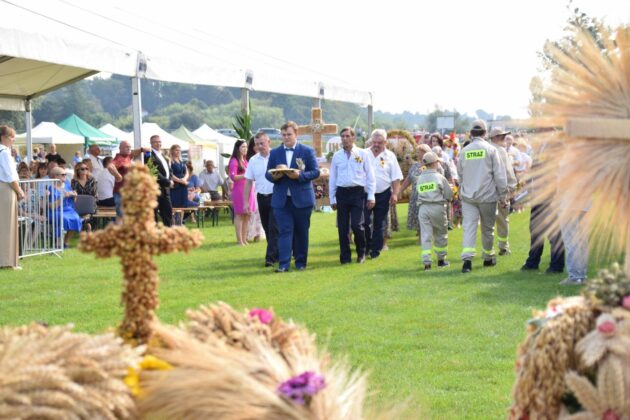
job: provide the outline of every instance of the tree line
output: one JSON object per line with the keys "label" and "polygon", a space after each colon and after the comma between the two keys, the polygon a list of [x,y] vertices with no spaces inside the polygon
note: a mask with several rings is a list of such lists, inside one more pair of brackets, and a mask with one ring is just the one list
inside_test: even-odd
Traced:
{"label": "tree line", "polygon": [[[141,90],[144,121],[156,123],[168,131],[175,130],[182,124],[192,131],[205,123],[214,128],[231,128],[236,115],[240,113],[240,89],[142,80]],[[57,122],[74,113],[92,125],[98,127],[110,123],[129,132],[133,127],[131,85],[130,78],[114,75],[108,78],[96,77],[80,81],[35,99],[33,103],[33,115],[34,125],[42,121]],[[251,92],[251,104],[252,126],[255,130],[262,127],[279,127],[288,120],[304,123],[310,122],[313,100],[310,98],[261,92]],[[455,115],[456,129],[464,131],[472,118],[455,111],[444,110],[436,106],[432,112],[425,114],[406,112],[396,114],[378,111],[374,112],[374,126],[388,129],[418,129],[435,130],[437,117],[444,115]],[[325,121],[367,130],[367,109],[354,104],[323,100],[323,115]],[[0,121],[12,125],[19,131],[24,131],[24,114],[0,110]]]}

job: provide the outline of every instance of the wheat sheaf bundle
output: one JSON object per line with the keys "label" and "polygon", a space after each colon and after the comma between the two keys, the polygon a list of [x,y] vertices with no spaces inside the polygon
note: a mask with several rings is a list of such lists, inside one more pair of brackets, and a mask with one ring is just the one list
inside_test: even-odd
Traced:
{"label": "wheat sheaf bundle", "polygon": [[[511,408],[509,418],[514,419],[528,418],[537,419],[557,419],[562,405],[561,397],[566,393],[565,374],[572,369],[582,373],[585,369],[576,352],[575,347],[578,341],[589,333],[595,324],[595,316],[591,307],[582,299],[575,297],[562,314],[550,319],[538,329],[532,328],[524,342],[519,346],[517,358],[517,378],[513,388],[513,404]],[[564,301],[561,297],[551,303],[559,306]]]}
{"label": "wheat sheaf bundle", "polygon": [[[159,347],[149,349],[151,353],[173,366],[171,370],[159,372],[143,370],[140,375],[140,385],[146,396],[140,400],[139,409],[142,416],[155,416],[159,418],[226,419],[364,419],[364,404],[367,384],[365,375],[351,370],[345,362],[332,364],[327,353],[321,353],[314,346],[309,351],[293,353],[290,364],[272,344],[270,340],[252,329],[244,329],[242,342],[247,343],[248,348],[226,345],[225,339],[215,334],[207,334],[203,342],[184,330],[156,323],[152,327]],[[278,386],[288,379],[306,371],[318,372],[325,377],[326,385],[312,400],[309,406],[296,404],[284,398],[278,391]]]}
{"label": "wheat sheaf bundle", "polygon": [[23,419],[126,419],[136,417],[136,406],[129,390],[123,381],[128,369],[139,361],[141,348],[132,349],[112,334],[93,336],[71,332],[71,326],[46,328],[36,325],[29,327],[10,328],[6,326],[0,330],[0,418]]}
{"label": "wheat sheaf bundle", "polygon": [[216,339],[236,348],[252,351],[253,345],[248,340],[254,337],[258,340],[262,340],[269,346],[282,354],[287,360],[292,358],[292,354],[297,353],[306,354],[315,348],[315,337],[304,328],[299,327],[291,321],[287,322],[276,316],[271,308],[269,312],[272,317],[268,324],[262,323],[258,317],[250,315],[248,309],[241,313],[236,311],[224,302],[218,302],[207,306],[203,305],[196,310],[187,310],[186,315],[189,319],[184,328],[197,339],[203,342],[207,342]]}
{"label": "wheat sheaf bundle", "polygon": [[576,26],[572,43],[561,48],[550,43],[546,47],[546,52],[555,64],[548,85],[541,90],[542,101],[533,105],[533,110],[543,117],[533,120],[533,126],[564,127],[563,131],[544,137],[549,146],[545,152],[548,158],[536,173],[536,189],[541,188],[536,201],[547,202],[553,198],[560,204],[558,218],[575,217],[574,209],[589,209],[585,217],[590,233],[591,247],[600,258],[615,259],[624,249],[626,253],[625,273],[630,274],[630,205],[630,26],[621,26],[612,33],[602,26],[596,28],[597,36],[585,29]]}

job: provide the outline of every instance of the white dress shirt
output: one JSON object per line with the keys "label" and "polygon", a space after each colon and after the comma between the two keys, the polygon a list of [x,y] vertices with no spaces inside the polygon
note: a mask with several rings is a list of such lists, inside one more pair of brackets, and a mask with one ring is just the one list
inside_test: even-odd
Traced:
{"label": "white dress shirt", "polygon": [[95,177],[97,184],[97,200],[103,200],[108,199],[113,197],[113,190],[115,182],[114,176],[107,170],[101,170]]}
{"label": "white dress shirt", "polygon": [[367,193],[367,197],[368,201],[375,201],[374,197],[376,185],[374,171],[368,154],[372,152],[354,146],[349,154],[343,149],[336,152],[333,156],[330,167],[329,192],[329,196],[331,204],[336,204],[336,191],[338,187],[354,187],[359,186],[363,187]]}
{"label": "white dress shirt", "polygon": [[265,176],[267,169],[269,158],[269,154],[265,157],[257,153],[249,160],[245,175],[245,179],[252,180],[255,182],[255,188],[257,193],[266,195],[273,193],[273,184],[267,180]]}
{"label": "white dress shirt", "polygon": [[[292,148],[287,148],[289,147],[284,146],[285,154],[287,165],[287,167],[291,168],[291,163],[295,147],[297,146],[297,141],[296,144],[294,144]],[[287,190],[287,196],[291,196],[291,192],[289,187]]]}
{"label": "white dress shirt", "polygon": [[368,155],[375,173],[376,185],[375,193],[381,193],[389,189],[395,180],[402,181],[403,179],[403,175],[396,157],[394,153],[387,149],[386,149],[378,155],[376,157],[370,148],[368,151]]}
{"label": "white dress shirt", "polygon": [[101,159],[89,153],[86,155],[90,160],[92,164],[92,174],[95,178],[96,177],[100,171],[104,169]]}
{"label": "white dress shirt", "polygon": [[14,159],[11,155],[10,149],[0,143],[0,182],[10,183],[14,181],[18,181],[19,177],[17,171],[16,164]]}
{"label": "white dress shirt", "polygon": [[161,153],[161,152],[154,149],[152,149],[153,152],[158,158],[164,167],[166,172],[165,176],[166,178],[170,178],[170,169],[169,165],[166,160]]}

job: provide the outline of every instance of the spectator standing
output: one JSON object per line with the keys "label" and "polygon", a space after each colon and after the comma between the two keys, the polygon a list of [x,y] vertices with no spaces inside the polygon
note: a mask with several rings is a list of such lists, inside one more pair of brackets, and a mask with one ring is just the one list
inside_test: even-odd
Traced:
{"label": "spectator standing", "polygon": [[[97,194],[97,205],[107,207],[115,207],[115,203],[113,193],[115,182],[115,176],[108,170],[103,170],[96,176]],[[113,158],[109,156],[103,160],[103,166],[107,169],[112,164]]]}
{"label": "spectator standing", "polygon": [[25,198],[25,194],[19,183],[19,178],[14,160],[11,154],[11,148],[15,139],[15,130],[5,125],[0,125],[0,240],[2,244],[0,247],[0,268],[11,268],[17,270],[22,269],[19,265],[18,224],[17,225],[18,209],[18,202]]}

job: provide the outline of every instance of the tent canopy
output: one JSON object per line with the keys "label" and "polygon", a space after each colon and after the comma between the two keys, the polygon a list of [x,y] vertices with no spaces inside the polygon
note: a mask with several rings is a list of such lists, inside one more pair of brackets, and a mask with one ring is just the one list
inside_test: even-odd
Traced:
{"label": "tent canopy", "polygon": [[192,133],[205,140],[213,142],[219,144],[227,145],[233,147],[237,139],[236,138],[224,135],[216,131],[210,127],[206,124],[204,124],[197,129]]}
{"label": "tent canopy", "polygon": [[[54,123],[52,122],[42,122],[32,129],[32,140],[33,144],[71,144],[84,145],[84,137],[70,132],[63,129]],[[15,144],[26,144],[26,134],[24,133],[17,136],[16,135]]]}
{"label": "tent canopy", "polygon": [[205,147],[216,149],[217,147],[216,143],[202,138],[190,131],[182,124],[179,128],[171,133],[173,136],[191,143]]}
{"label": "tent canopy", "polygon": [[108,135],[116,138],[120,141],[124,140],[133,143],[133,133],[127,132],[124,131],[109,123],[108,123],[99,128],[99,130]]}
{"label": "tent canopy", "polygon": [[58,126],[70,132],[83,136],[85,140],[85,146],[87,147],[91,145],[96,144],[102,147],[111,148],[116,148],[119,142],[117,138],[109,135],[90,125],[75,114],[73,114],[57,124]]}
{"label": "tent canopy", "polygon": [[93,2],[87,7],[79,0],[22,0],[18,3],[0,2],[0,29],[2,36],[0,47],[0,109],[26,110],[25,101],[102,71],[133,77],[137,76],[156,80],[206,85],[246,88],[255,90],[358,103],[364,105],[373,103],[371,93],[354,89],[335,80],[323,80],[321,75],[298,66],[291,67],[285,62],[269,62],[261,59],[254,54],[244,54],[242,50],[215,45],[212,39],[194,28],[179,27],[175,30],[168,28],[168,21],[161,25],[122,9],[112,7],[105,3]]}
{"label": "tent canopy", "polygon": [[142,124],[142,147],[150,147],[150,138],[154,135],[159,135],[162,143],[162,149],[169,149],[176,144],[180,146],[183,151],[189,151],[190,143],[184,140],[178,138],[170,134],[164,130],[155,123],[150,123],[146,122]]}

